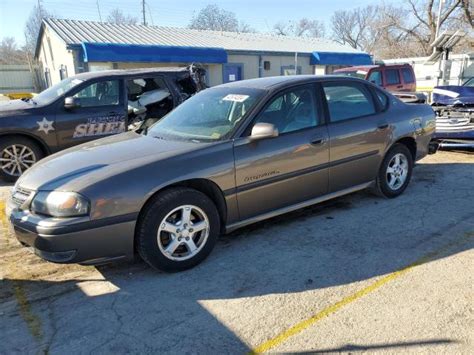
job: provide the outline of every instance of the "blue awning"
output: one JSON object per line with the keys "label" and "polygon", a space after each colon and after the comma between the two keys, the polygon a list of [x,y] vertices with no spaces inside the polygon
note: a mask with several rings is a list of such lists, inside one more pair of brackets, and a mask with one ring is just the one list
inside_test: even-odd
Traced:
{"label": "blue awning", "polygon": [[313,52],[310,59],[310,64],[313,65],[368,65],[373,64],[372,58],[368,54],[364,53],[348,53],[326,52]]}
{"label": "blue awning", "polygon": [[84,62],[145,62],[190,63],[194,62],[203,63],[227,63],[227,53],[223,48],[187,47],[152,45],[123,44],[109,43],[82,43]]}

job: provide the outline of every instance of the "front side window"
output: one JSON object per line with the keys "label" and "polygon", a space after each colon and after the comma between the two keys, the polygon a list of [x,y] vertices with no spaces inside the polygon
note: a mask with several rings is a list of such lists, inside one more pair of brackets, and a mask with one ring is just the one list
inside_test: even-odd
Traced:
{"label": "front side window", "polygon": [[399,73],[398,69],[387,69],[385,72],[387,85],[393,85],[400,84],[400,80]]}
{"label": "front side window", "polygon": [[202,91],[188,99],[181,104],[148,130],[149,135],[169,139],[192,141],[217,141],[227,139],[238,125],[242,122],[245,116],[265,93],[264,90],[245,88],[210,88]]}
{"label": "front side window", "polygon": [[404,82],[407,83],[411,83],[415,82],[415,81],[412,70],[411,70],[408,68],[403,68],[402,70],[402,74]]}
{"label": "front side window", "polygon": [[376,112],[372,97],[368,89],[364,85],[356,83],[327,83],[323,84],[323,87],[329,111],[331,122],[336,122],[373,114]]}
{"label": "front side window", "polygon": [[273,124],[278,130],[280,134],[287,133],[303,129],[317,126],[319,123],[319,118],[316,109],[316,104],[314,94],[314,87],[308,86],[288,91],[275,97],[259,115],[254,123],[264,122]]}
{"label": "front side window", "polygon": [[81,107],[96,107],[114,105],[118,105],[120,96],[119,93],[119,80],[112,80],[110,81],[101,81],[93,83],[84,88],[78,92],[74,96],[78,102]]}
{"label": "front side window", "polygon": [[373,83],[379,86],[382,86],[382,80],[381,71],[377,70],[371,72],[368,78],[368,81]]}

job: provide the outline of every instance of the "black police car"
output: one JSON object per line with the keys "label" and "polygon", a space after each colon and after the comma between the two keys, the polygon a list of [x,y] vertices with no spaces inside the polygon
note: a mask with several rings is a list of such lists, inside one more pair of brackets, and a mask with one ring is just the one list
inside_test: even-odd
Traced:
{"label": "black police car", "polygon": [[66,79],[42,92],[31,99],[15,100],[0,104],[0,178],[9,181],[14,181],[26,170],[39,160],[48,154],[98,138],[123,132],[129,129],[141,129],[155,122],[190,96],[205,88],[205,71],[201,68],[193,66],[186,68],[165,68],[103,71],[82,73]]}

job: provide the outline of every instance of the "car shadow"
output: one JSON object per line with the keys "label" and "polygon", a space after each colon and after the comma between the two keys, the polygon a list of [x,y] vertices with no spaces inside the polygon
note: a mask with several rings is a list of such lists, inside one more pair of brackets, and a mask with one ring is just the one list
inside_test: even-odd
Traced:
{"label": "car shadow", "polygon": [[[245,324],[269,326],[269,315],[280,307],[295,309],[274,295],[291,295],[297,297],[299,293],[313,292],[316,309],[328,295],[325,290],[341,286],[352,286],[356,283],[392,273],[429,255],[429,262],[474,248],[474,228],[464,225],[472,222],[472,208],[468,208],[474,197],[471,177],[464,169],[473,169],[471,164],[423,164],[415,169],[413,181],[405,194],[396,199],[384,200],[363,192],[356,193],[255,224],[222,237],[210,257],[196,268],[180,273],[168,274],[155,271],[139,260],[96,267],[101,278],[81,281],[99,285],[89,290],[74,280],[60,282],[7,278],[0,280],[0,289],[5,290],[3,300],[11,303],[13,308],[4,307],[3,311],[11,317],[21,317],[26,325],[23,331],[9,329],[4,320],[0,322],[0,348],[33,351],[40,349],[59,353],[82,348],[92,352],[110,352],[118,349],[122,352],[187,352],[198,353],[245,352],[251,349],[246,340],[252,337],[245,328]],[[398,343],[382,345],[371,350],[409,346]],[[274,303],[262,305],[263,313],[253,303],[263,302],[267,299]],[[336,351],[358,351],[348,347]],[[418,346],[437,345],[427,342]],[[25,336],[18,340],[18,334]]]}

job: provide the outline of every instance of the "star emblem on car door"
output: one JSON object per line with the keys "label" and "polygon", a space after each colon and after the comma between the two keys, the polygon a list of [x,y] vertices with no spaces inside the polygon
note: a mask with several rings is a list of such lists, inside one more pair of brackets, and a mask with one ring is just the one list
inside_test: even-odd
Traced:
{"label": "star emblem on car door", "polygon": [[54,121],[48,121],[44,116],[42,121],[38,121],[37,123],[39,127],[38,130],[40,132],[44,132],[45,134],[49,134],[50,131],[54,131],[53,122]]}

